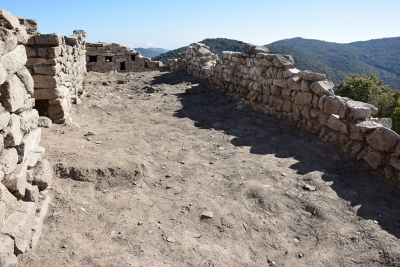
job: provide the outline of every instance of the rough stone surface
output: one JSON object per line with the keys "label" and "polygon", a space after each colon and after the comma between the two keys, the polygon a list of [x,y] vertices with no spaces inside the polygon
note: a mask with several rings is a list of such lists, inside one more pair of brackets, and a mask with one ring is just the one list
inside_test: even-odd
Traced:
{"label": "rough stone surface", "polygon": [[400,139],[400,137],[398,134],[391,130],[383,127],[381,127],[377,129],[371,134],[366,136],[366,139],[369,145],[373,148],[379,151],[390,152],[394,152],[397,144]]}
{"label": "rough stone surface", "polygon": [[17,209],[6,221],[2,227],[1,230],[2,233],[7,235],[14,239],[15,243],[15,249],[14,254],[20,254],[26,252],[29,248],[29,244],[31,236],[31,230],[34,223],[35,214],[36,210],[36,204],[33,202],[29,202],[19,201],[19,205]]}
{"label": "rough stone surface", "polygon": [[34,177],[33,184],[38,186],[39,190],[44,190],[51,184],[53,176],[52,171],[52,167],[48,160],[42,160],[35,166],[34,171]]}
{"label": "rough stone surface", "polygon": [[297,74],[298,77],[305,80],[312,81],[322,81],[326,80],[326,75],[324,74],[317,73],[306,70],[304,71],[299,71]]}

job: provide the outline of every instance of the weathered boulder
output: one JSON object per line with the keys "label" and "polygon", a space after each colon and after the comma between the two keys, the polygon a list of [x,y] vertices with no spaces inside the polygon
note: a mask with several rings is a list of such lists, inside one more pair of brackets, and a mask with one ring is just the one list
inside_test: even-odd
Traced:
{"label": "weathered boulder", "polygon": [[21,162],[25,161],[30,153],[38,148],[41,138],[41,128],[36,128],[36,129],[32,131],[28,134],[24,136],[22,140],[20,145],[17,147],[19,158],[19,162]]}
{"label": "weathered boulder", "polygon": [[381,152],[373,151],[367,151],[363,156],[363,158],[367,163],[370,166],[374,169],[376,169],[382,165],[384,164],[384,157],[382,153]]}
{"label": "weathered boulder", "polygon": [[340,121],[339,116],[335,114],[332,114],[329,118],[327,124],[328,127],[334,130],[339,131],[343,133],[348,133],[347,126],[344,122]]}
{"label": "weathered boulder", "polygon": [[41,160],[34,168],[34,179],[32,184],[37,185],[40,191],[44,190],[51,184],[52,180],[52,167],[48,160]]}
{"label": "weathered boulder", "polygon": [[301,78],[302,79],[310,81],[322,81],[326,80],[326,76],[327,75],[323,74],[312,72],[308,70],[304,70],[297,73],[297,76]]}
{"label": "weathered boulder", "polygon": [[334,95],[333,91],[334,85],[332,82],[326,80],[324,81],[316,81],[311,84],[311,89],[315,94],[319,96],[326,95]]}
{"label": "weathered boulder", "polygon": [[16,149],[15,148],[11,148],[9,149],[5,149],[1,151],[0,158],[0,171],[4,172],[5,175],[12,173],[15,169],[17,165],[18,161],[18,154]]}
{"label": "weathered boulder", "polygon": [[396,148],[396,146],[400,139],[400,136],[395,132],[391,130],[384,127],[378,127],[373,133],[366,136],[366,140],[371,147],[379,151],[388,152],[394,152]]}
{"label": "weathered boulder", "polygon": [[295,95],[294,102],[295,104],[302,105],[310,105],[312,102],[313,95],[311,93],[307,92],[299,92]]}
{"label": "weathered boulder", "polygon": [[4,234],[0,234],[0,266],[5,267],[13,267],[17,266],[17,258],[14,254],[14,240],[9,236]]}
{"label": "weathered boulder", "polygon": [[1,104],[5,107],[7,111],[11,112],[15,112],[20,109],[25,107],[25,106],[27,95],[25,88],[23,84],[15,74],[11,78],[1,85],[0,86],[0,92],[1,96],[0,100]]}
{"label": "weathered boulder", "polygon": [[27,164],[28,163],[24,162],[22,163],[17,165],[16,169],[11,174],[5,175],[5,176],[2,181],[3,185],[7,187],[9,191],[13,194],[18,198],[20,198],[24,196],[26,187],[28,185],[27,180]]}
{"label": "weathered boulder", "polygon": [[3,9],[0,9],[0,18],[4,20],[6,22],[5,25],[8,29],[19,29],[20,27],[20,23],[17,17],[14,16],[9,12]]}
{"label": "weathered boulder", "polygon": [[365,103],[357,101],[349,100],[351,101],[347,101],[346,104],[350,111],[349,115],[349,119],[353,121],[358,120],[363,120],[370,117],[372,113],[370,106],[371,105],[365,105]]}
{"label": "weathered boulder", "polygon": [[36,210],[36,204],[33,202],[29,202],[19,201],[19,205],[17,209],[5,222],[1,229],[1,232],[11,237],[15,242],[15,247],[14,254],[20,254],[26,252],[29,248],[29,244],[31,236],[31,230],[34,223],[35,214]]}

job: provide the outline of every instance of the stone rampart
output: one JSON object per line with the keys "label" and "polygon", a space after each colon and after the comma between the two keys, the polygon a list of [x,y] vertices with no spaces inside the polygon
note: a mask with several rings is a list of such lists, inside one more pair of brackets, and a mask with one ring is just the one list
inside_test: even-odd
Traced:
{"label": "stone rampart", "polygon": [[87,43],[86,47],[87,51],[86,59],[87,63],[87,71],[102,72],[116,71],[123,72],[130,72],[152,70],[158,69],[162,66],[162,62],[158,61],[152,61],[148,58],[143,57],[140,53],[128,47],[118,44],[113,43],[109,44],[100,42],[98,43]]}
{"label": "stone rampart", "polygon": [[25,26],[21,25],[18,19],[7,11],[0,9],[0,139],[0,254],[0,266],[16,266],[17,262],[16,255],[27,251],[35,246],[41,234],[43,220],[49,204],[50,198],[46,193],[52,177],[51,167],[48,161],[43,159],[45,149],[40,146],[41,130],[38,126],[39,115],[37,110],[33,108],[35,104],[34,97],[34,80],[25,65],[27,61],[25,46],[29,38]]}
{"label": "stone rampart", "polygon": [[360,162],[365,163],[374,170],[378,170],[387,179],[400,186],[400,136],[380,123],[380,119],[370,117],[377,113],[377,109],[371,105],[335,95],[333,83],[327,80],[325,75],[308,71],[301,71],[295,68],[293,59],[291,55],[269,54],[267,47],[247,45],[243,53],[237,52],[223,52],[221,60],[209,51],[208,47],[203,44],[196,43],[189,46],[186,51],[178,55],[177,59],[169,60],[171,70],[182,68],[190,74],[202,79],[206,79],[211,83],[230,94],[239,96],[243,105],[247,105],[258,111],[296,125],[301,129],[317,136],[323,141],[339,148],[350,157]]}
{"label": "stone rampart", "polygon": [[86,32],[78,30],[71,36],[64,36],[60,34],[35,34],[30,37],[26,46],[26,50],[28,58],[26,65],[33,77],[34,83],[34,92],[33,96],[36,101],[36,108],[41,116],[49,117],[54,123],[63,123],[70,119],[71,104],[80,102],[79,96],[83,89],[83,81],[86,70],[86,52],[85,48],[86,42]]}

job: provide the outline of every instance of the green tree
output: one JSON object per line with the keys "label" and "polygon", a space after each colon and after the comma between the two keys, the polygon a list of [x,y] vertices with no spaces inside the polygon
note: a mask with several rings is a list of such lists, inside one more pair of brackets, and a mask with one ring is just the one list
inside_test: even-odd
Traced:
{"label": "green tree", "polygon": [[396,92],[387,85],[374,74],[369,76],[364,74],[350,74],[339,84],[335,93],[338,95],[350,98],[354,100],[368,103],[373,105],[378,108],[378,117],[389,117],[392,115],[396,102],[395,96]]}

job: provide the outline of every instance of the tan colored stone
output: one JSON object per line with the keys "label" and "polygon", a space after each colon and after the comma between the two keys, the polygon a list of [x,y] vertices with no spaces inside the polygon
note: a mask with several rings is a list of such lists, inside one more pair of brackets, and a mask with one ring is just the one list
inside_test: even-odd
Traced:
{"label": "tan colored stone", "polygon": [[31,249],[34,249],[40,238],[42,230],[43,221],[48,209],[51,199],[52,198],[48,195],[47,194],[43,202],[39,204],[39,206],[37,209],[39,213],[35,218],[33,227],[32,228],[32,234],[31,239],[29,244]]}
{"label": "tan colored stone", "polygon": [[51,184],[53,177],[52,171],[52,167],[48,160],[41,160],[34,168],[34,177],[33,184],[38,186],[39,190],[41,191],[46,189]]}
{"label": "tan colored stone", "polygon": [[25,49],[23,45],[18,45],[15,49],[1,56],[0,57],[0,84],[3,84],[6,80],[10,78],[19,70],[24,67],[25,63],[27,62],[27,58]]}
{"label": "tan colored stone", "polygon": [[36,150],[39,146],[41,138],[41,128],[37,128],[22,138],[21,144],[17,147],[18,151],[19,159],[19,163],[20,163],[26,160],[28,156],[31,152]]}
{"label": "tan colored stone", "polygon": [[0,9],[0,18],[6,21],[6,24],[5,24],[8,29],[19,29],[20,27],[20,23],[17,17],[13,16],[11,13],[6,10],[2,9]]}
{"label": "tan colored stone", "polygon": [[37,110],[35,109],[31,109],[26,111],[25,111],[20,114],[21,127],[21,131],[25,134],[29,133],[30,132],[38,127],[38,123],[39,115]]}
{"label": "tan colored stone", "polygon": [[29,202],[33,202],[37,203],[39,198],[39,190],[37,186],[36,185],[26,184],[25,193],[23,198],[21,199],[24,201]]}
{"label": "tan colored stone", "polygon": [[4,172],[5,175],[12,173],[15,169],[17,165],[18,161],[18,154],[16,149],[15,148],[11,148],[9,149],[5,149],[1,151],[0,158],[0,171]]}
{"label": "tan colored stone", "polygon": [[69,89],[67,87],[61,86],[60,87],[49,89],[35,89],[33,96],[35,99],[39,100],[48,99],[52,99],[63,98],[67,97],[69,93]]}
{"label": "tan colored stone", "polygon": [[294,100],[295,104],[300,105],[311,105],[313,96],[311,93],[305,92],[298,92],[295,96]]}
{"label": "tan colored stone", "polygon": [[38,125],[39,127],[50,128],[52,126],[52,122],[50,118],[45,117],[41,116],[40,118],[39,116]]}
{"label": "tan colored stone", "polygon": [[14,240],[10,237],[9,236],[4,234],[0,234],[0,266],[5,267],[13,267],[17,266],[18,261],[16,256],[14,254]]}
{"label": "tan colored stone", "polygon": [[400,139],[400,136],[395,132],[391,130],[384,127],[378,127],[373,133],[366,136],[366,140],[369,145],[374,149],[379,151],[390,152],[394,152],[396,148],[396,146]]}
{"label": "tan colored stone", "polygon": [[299,71],[301,72],[297,73],[297,76],[304,80],[313,81],[322,81],[326,80],[326,75],[324,74],[316,73],[306,70],[304,71]]}
{"label": "tan colored stone", "polygon": [[35,150],[31,151],[31,152],[27,157],[26,162],[29,168],[33,168],[39,161],[42,157],[44,155],[45,149],[45,148],[40,146]]}
{"label": "tan colored stone", "polygon": [[341,97],[335,96],[329,96],[325,98],[324,106],[323,107],[323,111],[328,114],[335,114],[339,115],[340,118],[344,118],[346,114],[346,103]]}
{"label": "tan colored stone", "polygon": [[51,33],[53,34],[44,34],[36,35],[34,38],[35,44],[38,45],[52,45],[57,46],[63,44],[63,37],[61,34],[55,33]]}
{"label": "tan colored stone", "polygon": [[34,82],[32,76],[28,70],[28,69],[24,67],[22,68],[16,72],[17,77],[18,77],[24,86],[27,93],[31,95],[33,94],[34,88]]}
{"label": "tan colored stone", "polygon": [[334,85],[332,82],[328,81],[316,81],[311,84],[311,89],[315,94],[319,96],[326,95],[331,95],[335,94],[333,92]]}
{"label": "tan colored stone", "polygon": [[26,162],[17,165],[15,170],[10,174],[6,175],[5,176],[2,181],[3,185],[7,187],[8,190],[18,198],[20,198],[24,196],[26,187],[27,185],[27,167],[28,167]]}
{"label": "tan colored stone", "polygon": [[7,235],[14,239],[15,243],[15,253],[20,254],[26,252],[29,248],[29,244],[31,236],[31,230],[34,223],[35,214],[36,210],[36,204],[33,202],[29,202],[19,201],[19,206],[15,212],[8,218],[2,227],[1,230],[2,233]]}
{"label": "tan colored stone", "polygon": [[4,84],[0,85],[0,92],[1,96],[0,100],[1,104],[5,107],[7,111],[11,112],[15,112],[19,109],[21,109],[25,107],[26,97],[27,99],[27,94],[24,86],[17,76],[13,75],[10,79],[5,82]]}
{"label": "tan colored stone", "polygon": [[5,112],[1,114],[0,115],[0,130],[2,130],[7,127],[11,118],[11,116],[9,112]]}
{"label": "tan colored stone", "polygon": [[23,133],[21,131],[21,123],[20,118],[19,116],[15,114],[11,114],[10,119],[9,125],[8,127],[4,129],[4,134],[3,132],[4,138],[4,146],[8,148],[9,147],[14,147],[19,145],[23,137]]}
{"label": "tan colored stone", "polygon": [[51,89],[56,88],[59,86],[59,82],[57,78],[55,76],[45,75],[35,75],[33,76],[35,91],[38,89]]}

